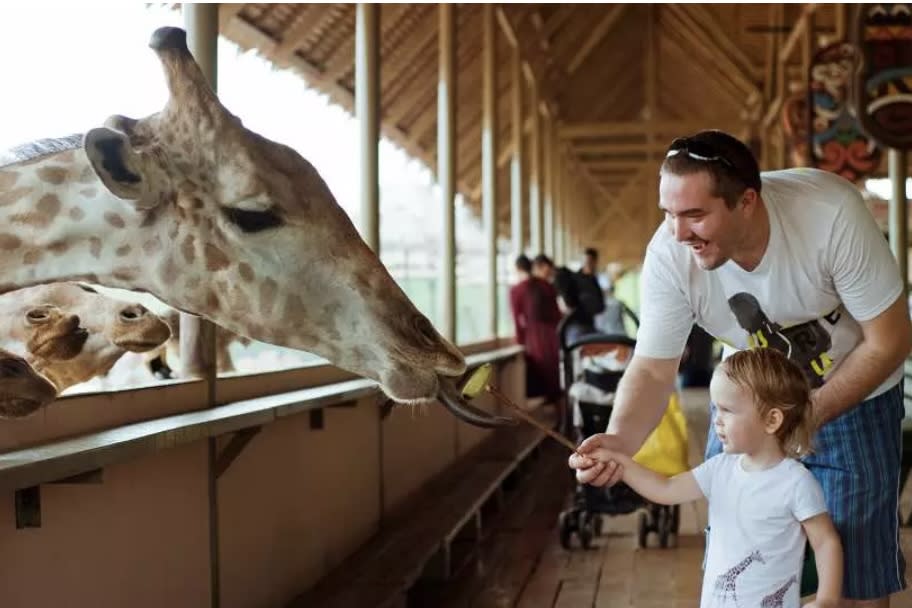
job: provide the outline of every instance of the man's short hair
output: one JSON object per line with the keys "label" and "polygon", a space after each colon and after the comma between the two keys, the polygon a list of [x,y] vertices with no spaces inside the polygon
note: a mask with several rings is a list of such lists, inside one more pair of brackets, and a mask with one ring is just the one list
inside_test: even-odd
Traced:
{"label": "man's short hair", "polygon": [[707,173],[713,181],[713,196],[723,198],[729,208],[733,208],[738,202],[743,193],[749,188],[753,189],[759,194],[761,190],[761,181],[758,163],[747,145],[731,135],[719,130],[703,130],[691,136],[674,140],[668,150],[660,172],[676,175],[687,175],[702,172]]}
{"label": "man's short hair", "polygon": [[583,251],[585,255],[590,257],[597,258],[599,257],[598,250],[594,248],[587,248]]}
{"label": "man's short hair", "polygon": [[522,254],[517,257],[515,261],[515,265],[516,269],[526,272],[531,272],[532,264],[529,258],[524,254]]}
{"label": "man's short hair", "polygon": [[546,265],[550,267],[554,267],[553,261],[547,256],[543,254],[538,254],[532,261],[533,265]]}

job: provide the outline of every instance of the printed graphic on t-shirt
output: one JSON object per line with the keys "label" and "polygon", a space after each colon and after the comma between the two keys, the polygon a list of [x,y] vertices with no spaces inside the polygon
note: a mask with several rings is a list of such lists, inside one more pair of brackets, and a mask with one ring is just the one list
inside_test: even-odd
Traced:
{"label": "printed graphic on t-shirt", "polygon": [[[774,348],[784,353],[802,369],[813,388],[821,386],[827,373],[833,367],[833,359],[830,350],[832,346],[832,337],[819,320],[813,320],[789,327],[784,327],[768,318],[757,300],[752,294],[741,292],[735,294],[728,299],[729,306],[738,323],[748,334],[748,348]],[[842,315],[837,310],[823,318],[831,327],[836,325]]]}
{"label": "printed graphic on t-shirt", "polygon": [[737,564],[721,574],[716,579],[714,589],[714,597],[720,602],[719,606],[727,606],[729,597],[733,600],[734,606],[738,606],[737,587],[738,578],[754,563],[765,564],[765,561],[759,550],[755,550]]}
{"label": "printed graphic on t-shirt", "polygon": [[786,595],[791,586],[797,584],[797,576],[793,576],[786,581],[773,593],[764,597],[761,602],[760,608],[783,608],[785,595]]}

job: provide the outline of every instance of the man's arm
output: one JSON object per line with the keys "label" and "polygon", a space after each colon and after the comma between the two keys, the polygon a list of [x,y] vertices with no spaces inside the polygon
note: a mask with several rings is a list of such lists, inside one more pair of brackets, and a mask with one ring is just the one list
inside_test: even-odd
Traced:
{"label": "man's arm", "polygon": [[863,333],[863,339],[832,374],[823,386],[814,393],[814,410],[820,424],[830,421],[863,400],[903,363],[912,348],[912,326],[910,322],[908,306],[905,297],[901,295],[896,301],[880,314],[872,319],[860,323]]}
{"label": "man's arm", "polygon": [[819,584],[815,600],[812,605],[821,608],[825,606],[837,606],[842,596],[843,570],[843,556],[841,543],[838,534],[828,513],[822,513],[801,522],[814,552]]}
{"label": "man's arm", "polygon": [[673,390],[681,357],[670,359],[660,359],[634,355],[617,388],[614,405],[606,433],[617,435],[622,439],[622,452],[631,456],[637,452],[649,435],[659,423],[667,407],[669,398]]}

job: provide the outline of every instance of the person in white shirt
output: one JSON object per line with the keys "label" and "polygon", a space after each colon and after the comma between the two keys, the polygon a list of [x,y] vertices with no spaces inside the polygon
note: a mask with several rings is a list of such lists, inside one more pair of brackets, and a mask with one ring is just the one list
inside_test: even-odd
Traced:
{"label": "person in white shirt", "polygon": [[[837,175],[813,169],[794,169],[761,173],[750,150],[740,140],[720,131],[704,131],[671,143],[660,173],[660,206],[666,216],[647,248],[641,283],[640,327],[635,353],[618,388],[608,430],[585,440],[632,456],[663,416],[692,322],[725,344],[723,358],[748,347],[782,349],[803,371],[812,385],[813,412],[819,425],[816,451],[803,461],[821,484],[829,511],[840,534],[844,550],[845,572],[843,594],[851,607],[886,607],[890,595],[905,588],[905,563],[899,543],[898,497],[903,409],[902,365],[912,346],[912,328],[897,264],[856,186]],[[568,462],[580,482],[601,486],[614,483],[620,478],[614,465],[588,466],[574,454]],[[710,426],[706,458],[721,451],[722,444]]]}
{"label": "person in white shirt", "polygon": [[809,453],[813,425],[810,398],[810,386],[799,367],[774,348],[736,352],[715,370],[709,390],[718,411],[713,422],[724,450],[692,470],[669,479],[642,466],[624,454],[590,444],[579,451],[592,462],[616,462],[625,482],[646,499],[668,505],[694,501],[704,497],[709,501],[709,534],[700,608],[720,608],[744,606],[763,608],[799,608],[801,599],[799,593],[801,570],[807,540],[814,550],[819,583],[815,601],[808,605],[818,608],[840,606],[843,562],[840,539],[828,513],[820,482],[796,459]]}

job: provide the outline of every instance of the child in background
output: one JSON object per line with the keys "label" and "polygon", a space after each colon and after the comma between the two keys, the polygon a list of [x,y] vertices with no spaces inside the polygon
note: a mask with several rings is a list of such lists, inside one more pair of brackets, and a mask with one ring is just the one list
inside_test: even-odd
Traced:
{"label": "child in background", "polygon": [[709,504],[709,534],[700,608],[750,607],[755,608],[798,608],[800,604],[800,575],[807,540],[815,552],[819,583],[815,601],[807,606],[829,608],[841,605],[843,557],[840,539],[828,513],[820,483],[797,459],[809,452],[813,425],[809,384],[799,368],[774,348],[739,351],[720,364],[713,376],[709,390],[717,411],[713,424],[725,450],[690,471],[668,479],[643,467],[627,456],[582,443],[577,452],[606,467],[611,462],[623,468],[623,480],[647,500],[662,504],[678,504],[706,497]]}

